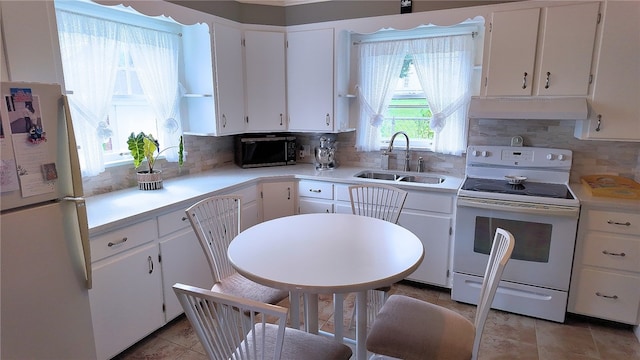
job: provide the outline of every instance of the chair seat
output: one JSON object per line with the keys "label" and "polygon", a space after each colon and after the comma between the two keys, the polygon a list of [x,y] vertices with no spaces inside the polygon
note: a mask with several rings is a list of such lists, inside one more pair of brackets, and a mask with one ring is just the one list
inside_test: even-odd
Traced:
{"label": "chair seat", "polygon": [[367,339],[367,350],[377,354],[385,355],[407,360],[424,359],[471,359],[474,344],[475,328],[472,322],[455,312],[437,305],[413,298],[401,295],[391,295],[381,309]]}
{"label": "chair seat", "polygon": [[[282,352],[281,360],[349,360],[353,352],[348,346],[334,340],[318,335],[309,333],[291,328],[286,328]],[[264,331],[267,340],[272,339],[268,343],[264,350],[266,354],[273,354],[275,344],[277,336],[278,326],[271,324],[266,324],[264,329],[258,324],[254,330],[257,338],[260,339]],[[250,343],[252,338],[250,334],[248,337]],[[257,358],[262,358],[259,353]]]}
{"label": "chair seat", "polygon": [[245,298],[264,303],[272,304],[276,304],[284,299],[288,297],[288,292],[283,290],[276,289],[264,286],[246,278],[238,273],[235,273],[230,276],[215,284],[214,285],[211,290],[217,292],[229,295]]}

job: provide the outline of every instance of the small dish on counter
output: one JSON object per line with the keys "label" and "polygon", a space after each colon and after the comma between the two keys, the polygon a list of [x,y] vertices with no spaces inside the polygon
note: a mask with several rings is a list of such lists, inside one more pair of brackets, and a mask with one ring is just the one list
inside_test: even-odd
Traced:
{"label": "small dish on counter", "polygon": [[514,185],[518,185],[524,183],[527,179],[528,178],[524,176],[507,175],[505,178],[509,184]]}

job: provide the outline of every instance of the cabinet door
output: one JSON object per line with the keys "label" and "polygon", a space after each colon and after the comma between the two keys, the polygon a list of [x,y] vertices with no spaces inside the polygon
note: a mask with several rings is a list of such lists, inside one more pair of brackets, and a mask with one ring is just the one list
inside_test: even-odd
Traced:
{"label": "cabinet door", "polygon": [[106,259],[93,267],[93,287],[89,292],[97,355],[98,359],[108,359],[113,357],[146,336],[164,325],[164,317],[162,309],[162,285],[160,265],[158,263],[158,246],[154,243],[125,252],[120,255]]}
{"label": "cabinet door", "polygon": [[244,75],[242,49],[242,32],[240,29],[218,23],[214,23],[214,49],[215,67],[214,74],[216,81],[216,96],[217,100],[216,109],[217,125],[218,135],[222,135],[235,134],[243,132],[245,127],[244,116]]}
{"label": "cabinet door", "polygon": [[640,2],[632,1],[609,1],[605,3],[605,11],[600,46],[597,50],[597,62],[593,90],[592,109],[588,120],[576,123],[576,137],[583,139],[612,140],[640,140],[640,103],[639,99],[640,85],[640,34]]}
{"label": "cabinet door", "polygon": [[543,18],[544,28],[540,38],[542,50],[539,56],[539,64],[537,72],[536,95],[579,95],[586,96],[588,91],[599,6],[599,2],[592,2],[578,5],[558,6],[545,8]]}
{"label": "cabinet door", "polygon": [[247,105],[247,131],[281,131],[286,130],[286,105],[285,98],[286,94],[285,83],[285,42],[284,33],[261,31],[246,31],[245,36],[246,85]]}
{"label": "cabinet door", "polygon": [[334,67],[334,29],[319,29],[321,30],[297,31],[287,33],[287,93],[289,116],[288,130],[293,131],[317,131],[324,132],[333,131]]}
{"label": "cabinet door", "polygon": [[450,231],[452,224],[452,220],[450,216],[436,216],[409,210],[403,210],[399,219],[398,224],[411,231],[419,237],[423,244],[425,253],[424,258],[418,269],[408,276],[407,279],[440,286],[448,287],[449,257],[451,238]]}
{"label": "cabinet door", "polygon": [[160,248],[165,309],[165,319],[167,322],[184,312],[173,290],[172,286],[176,283],[180,283],[210,289],[214,283],[212,275],[202,248],[191,226],[189,226],[174,234],[168,236],[167,238],[160,241]]}
{"label": "cabinet door", "polygon": [[242,204],[241,231],[243,231],[250,227],[255,225],[259,223],[259,210],[258,203],[259,202],[255,201],[248,204]]}
{"label": "cabinet door", "polygon": [[294,182],[278,182],[276,183],[262,183],[262,219],[265,221],[295,214],[295,205]]}
{"label": "cabinet door", "polygon": [[522,95],[527,96],[532,95],[532,86],[537,40],[540,8],[533,8],[513,11],[503,11],[493,13],[490,28],[490,39],[488,63],[485,82],[487,96],[504,95]]}

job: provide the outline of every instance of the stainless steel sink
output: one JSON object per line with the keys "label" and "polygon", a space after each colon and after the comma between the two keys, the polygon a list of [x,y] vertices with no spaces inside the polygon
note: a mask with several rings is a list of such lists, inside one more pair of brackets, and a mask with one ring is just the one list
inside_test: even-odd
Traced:
{"label": "stainless steel sink", "polygon": [[421,174],[417,175],[404,173],[398,173],[378,171],[374,171],[366,170],[368,171],[363,171],[355,175],[355,177],[362,178],[370,179],[383,180],[395,182],[410,182],[428,184],[438,184],[443,183],[445,179],[439,176],[435,175],[429,175]]}

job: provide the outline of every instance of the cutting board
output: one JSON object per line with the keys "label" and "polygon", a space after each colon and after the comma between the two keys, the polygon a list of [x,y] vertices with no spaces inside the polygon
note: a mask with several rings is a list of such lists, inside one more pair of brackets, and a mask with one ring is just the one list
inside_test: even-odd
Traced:
{"label": "cutting board", "polygon": [[581,177],[581,180],[586,189],[588,189],[592,196],[619,198],[628,199],[640,199],[640,183],[634,181],[630,179],[613,175],[589,175]]}

